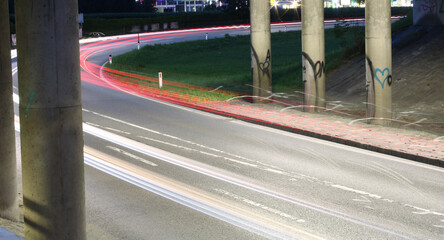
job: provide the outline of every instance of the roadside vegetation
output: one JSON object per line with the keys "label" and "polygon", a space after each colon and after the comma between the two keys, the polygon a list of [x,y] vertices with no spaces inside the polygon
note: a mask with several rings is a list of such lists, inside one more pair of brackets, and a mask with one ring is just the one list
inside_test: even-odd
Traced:
{"label": "roadside vegetation", "polygon": [[[250,36],[239,36],[233,37],[226,35],[225,38],[168,44],[149,46],[144,47],[113,58],[113,64],[106,67],[156,78],[158,71],[162,71],[165,79],[173,81],[213,88],[223,86],[223,89],[247,94],[251,94],[250,57]],[[272,34],[272,59],[273,85],[274,91],[283,92],[290,92],[302,89],[301,48],[301,31],[281,32]],[[339,66],[344,56],[345,46],[353,45],[354,31],[350,30],[344,33],[343,38],[335,37],[335,30],[329,28],[326,32],[326,68],[327,72]],[[355,29],[362,31],[361,27]]]}
{"label": "roadside vegetation", "polygon": [[[251,94],[250,55],[250,36],[238,36],[234,37],[226,35],[225,38],[166,44],[160,44],[141,48],[113,58],[113,64],[106,67],[156,78],[159,71],[163,72],[164,78],[170,81],[184,83],[212,88],[223,86],[222,89],[247,94]],[[300,31],[272,33],[272,55],[273,91],[278,92],[289,92],[302,90],[301,35]],[[364,43],[365,39],[364,27],[358,27],[351,25],[338,24],[334,29],[325,30],[326,68],[327,74],[338,67],[344,62],[352,57],[364,53],[365,49]],[[393,24],[392,29],[394,33],[402,31],[412,25],[411,13],[409,16]]]}
{"label": "roadside vegetation", "polygon": [[[225,38],[166,44],[160,44],[141,48],[113,58],[113,64],[106,67],[156,78],[159,71],[163,72],[164,79],[171,81],[212,88],[222,87],[222,89],[247,94],[251,94],[251,77],[250,68],[251,64],[250,53],[250,36],[232,36],[226,35]],[[273,88],[274,92],[288,92],[299,91],[303,89],[301,62],[301,32],[297,31],[272,33],[272,64]],[[327,29],[325,33],[326,67],[327,74],[349,59],[357,55],[363,54],[365,50],[365,38],[364,27],[359,27],[343,23],[332,29]],[[411,12],[407,17],[393,24],[392,29],[393,33],[401,32],[412,25]]]}

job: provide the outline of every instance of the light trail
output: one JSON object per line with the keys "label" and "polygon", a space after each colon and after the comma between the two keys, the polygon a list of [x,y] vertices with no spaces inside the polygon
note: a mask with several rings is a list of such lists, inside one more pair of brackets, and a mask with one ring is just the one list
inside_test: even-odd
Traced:
{"label": "light trail", "polygon": [[305,231],[286,225],[243,208],[237,207],[231,202],[226,199],[221,199],[214,195],[196,188],[155,173],[102,153],[85,146],[85,163],[90,166],[123,180],[134,185],[193,209],[233,225],[267,238],[272,239],[323,239],[323,238]]}
{"label": "light trail", "polygon": [[228,183],[277,199],[294,204],[297,206],[340,219],[372,229],[405,239],[412,239],[412,237],[396,232],[363,219],[348,215],[348,214],[339,212],[335,209],[331,209],[301,200],[283,193],[274,191],[266,187],[260,183],[252,183],[253,180],[203,163],[161,150],[127,138],[111,133],[95,127],[84,124],[83,126],[84,132],[126,148],[154,158],[192,171],[221,181]]}

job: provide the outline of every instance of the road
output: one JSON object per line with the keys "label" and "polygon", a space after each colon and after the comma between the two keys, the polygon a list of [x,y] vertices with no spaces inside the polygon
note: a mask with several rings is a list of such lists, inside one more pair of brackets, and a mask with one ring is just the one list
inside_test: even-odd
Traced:
{"label": "road", "polygon": [[[285,132],[150,99],[116,89],[106,80],[83,71],[82,78],[86,175],[87,227],[89,239],[346,239],[444,239],[444,169],[360,149]],[[116,55],[136,48],[137,36],[81,45],[83,69],[88,70],[89,63],[101,66],[107,61],[109,54]],[[248,30],[242,29],[200,30],[171,34],[141,35],[142,44],[151,44],[200,39],[209,31],[210,38],[227,34],[247,34]],[[282,29],[282,25],[273,30]]]}

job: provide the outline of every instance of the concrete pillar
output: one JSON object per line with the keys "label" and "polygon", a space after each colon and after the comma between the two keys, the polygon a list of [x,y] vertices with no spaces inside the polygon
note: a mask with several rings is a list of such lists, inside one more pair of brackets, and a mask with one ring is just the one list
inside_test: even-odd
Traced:
{"label": "concrete pillar", "polygon": [[16,0],[16,17],[18,58],[22,162],[25,226],[25,238],[34,240],[47,239],[68,239],[79,240],[86,239],[85,220],[85,209],[83,145],[81,91],[79,56],[78,21],[78,0],[33,0],[30,4],[29,0]]}
{"label": "concrete pillar", "polygon": [[373,0],[371,1],[366,1],[365,13],[366,17],[365,33],[366,59],[366,74],[367,96],[367,118],[376,118],[370,122],[378,124],[388,124],[389,121],[380,119],[391,119],[392,115],[392,97],[391,93],[392,77],[392,65],[391,20],[391,8],[390,1],[382,0]]}
{"label": "concrete pillar", "polygon": [[303,0],[302,3],[302,55],[303,78],[305,93],[305,106],[317,106],[315,107],[309,107],[303,108],[307,111],[313,111],[317,110],[317,107],[325,108],[326,105],[325,100],[325,44],[324,21],[324,0]]}
{"label": "concrete pillar", "polygon": [[19,221],[17,182],[17,172],[15,148],[15,138],[14,119],[12,82],[11,55],[10,41],[8,1],[0,1],[0,170],[0,217],[9,219],[15,221]]}
{"label": "concrete pillar", "polygon": [[251,28],[250,26],[251,40],[251,67],[253,83],[253,95],[256,96],[267,97],[271,95],[272,87],[272,75],[271,46],[270,23],[270,6],[269,1],[259,0],[250,0],[250,20]]}

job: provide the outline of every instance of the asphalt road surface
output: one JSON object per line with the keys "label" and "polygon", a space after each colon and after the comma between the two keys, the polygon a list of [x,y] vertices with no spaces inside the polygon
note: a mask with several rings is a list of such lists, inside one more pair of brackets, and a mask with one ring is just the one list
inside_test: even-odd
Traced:
{"label": "asphalt road surface", "polygon": [[[285,132],[150,99],[116,89],[105,79],[100,79],[101,83],[82,82],[84,117],[87,225],[88,239],[340,239],[444,239],[444,169],[334,143]],[[201,39],[209,32],[210,37],[248,33],[248,29],[221,29],[209,31],[196,30],[169,35],[145,35],[141,45]],[[112,48],[109,43],[96,43],[95,48],[84,60],[101,66],[108,61],[108,54],[116,55],[136,48],[137,35],[113,40]],[[82,53],[92,49],[91,43],[81,45]]]}

